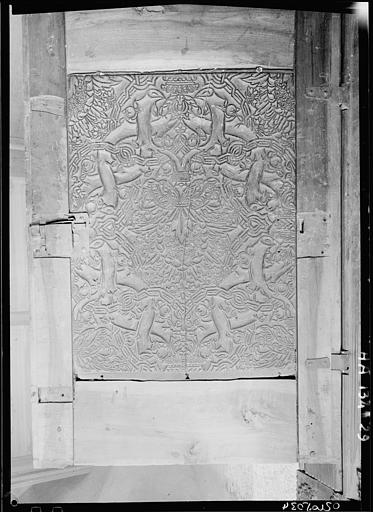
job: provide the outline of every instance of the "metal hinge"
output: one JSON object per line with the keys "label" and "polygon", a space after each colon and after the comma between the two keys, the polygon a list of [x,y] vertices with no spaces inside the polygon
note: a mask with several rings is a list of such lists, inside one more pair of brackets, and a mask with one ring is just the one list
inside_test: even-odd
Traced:
{"label": "metal hinge", "polygon": [[315,86],[309,87],[306,89],[305,96],[308,98],[318,100],[325,100],[331,97],[331,87],[327,84],[326,84],[322,86]]}
{"label": "metal hinge", "polygon": [[330,359],[330,366],[331,370],[337,370],[342,372],[343,373],[348,374],[350,369],[350,365],[351,359],[349,351],[345,351],[341,353],[331,354]]}
{"label": "metal hinge", "polygon": [[329,255],[330,242],[329,235],[331,220],[331,215],[329,212],[319,211],[313,212],[298,212],[297,215],[298,226],[297,245],[297,258],[314,257],[324,257]]}
{"label": "metal hinge", "polygon": [[320,86],[315,86],[306,88],[305,97],[307,98],[317,100],[327,100],[332,97],[336,98],[336,99],[341,110],[345,110],[349,108],[350,98],[350,83],[346,82],[336,87],[327,84]]}
{"label": "metal hinge", "polygon": [[72,386],[47,386],[43,387],[38,387],[38,399],[39,403],[69,403],[73,401],[73,390]]}
{"label": "metal hinge", "polygon": [[79,254],[83,255],[89,251],[89,218],[87,213],[83,212],[79,212],[62,216],[58,218],[46,216],[31,223],[30,228],[30,232],[33,252],[33,256],[37,258],[46,257],[70,257]]}
{"label": "metal hinge", "polygon": [[333,353],[329,356],[331,357],[311,358],[306,360],[305,363],[306,367],[314,369],[328,369],[341,372],[344,374],[348,374],[350,369],[350,354],[348,351],[344,351],[340,353]]}

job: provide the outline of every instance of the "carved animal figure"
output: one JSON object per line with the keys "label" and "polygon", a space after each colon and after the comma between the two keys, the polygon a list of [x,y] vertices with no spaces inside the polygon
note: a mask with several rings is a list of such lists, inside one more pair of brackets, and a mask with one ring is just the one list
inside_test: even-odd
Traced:
{"label": "carved animal figure", "polygon": [[142,353],[151,348],[151,343],[150,334],[154,320],[155,316],[155,311],[151,300],[145,307],[138,325],[136,336],[138,351],[140,355]]}
{"label": "carved animal figure", "polygon": [[129,271],[118,271],[116,275],[116,282],[118,285],[125,286],[135,289],[136,291],[140,291],[146,288],[146,285],[142,279]]}
{"label": "carved animal figure", "polygon": [[105,150],[99,150],[98,153],[98,170],[100,178],[103,188],[103,192],[102,196],[105,203],[106,204],[113,207],[116,207],[118,199],[118,192],[116,186],[116,184],[111,166],[112,160],[111,156],[109,152]]}
{"label": "carved animal figure", "polygon": [[84,263],[75,269],[76,273],[90,285],[93,286],[98,284],[99,283],[101,274],[99,270],[96,269]]}
{"label": "carved animal figure", "polygon": [[230,348],[230,341],[228,337],[229,331],[229,325],[227,317],[222,308],[222,299],[217,298],[213,297],[211,301],[211,316],[216,328],[218,335],[217,346],[228,352]]}
{"label": "carved animal figure", "polygon": [[263,272],[263,263],[265,254],[269,247],[274,243],[269,236],[263,237],[258,241],[257,241],[253,247],[248,246],[241,252],[246,254],[246,262],[243,268],[238,262],[237,268],[230,273],[220,284],[223,289],[228,290],[237,285],[249,282],[253,283],[262,291],[267,295],[271,295],[271,292],[268,287]]}
{"label": "carved animal figure", "polygon": [[220,297],[213,297],[211,300],[211,323],[209,322],[202,327],[201,325],[198,330],[199,332],[198,339],[199,345],[208,336],[217,332],[218,334],[217,346],[229,352],[230,348],[230,341],[229,336],[232,330],[242,328],[254,322],[257,318],[256,313],[250,310],[237,314],[233,318],[229,318],[224,309],[224,299]]}

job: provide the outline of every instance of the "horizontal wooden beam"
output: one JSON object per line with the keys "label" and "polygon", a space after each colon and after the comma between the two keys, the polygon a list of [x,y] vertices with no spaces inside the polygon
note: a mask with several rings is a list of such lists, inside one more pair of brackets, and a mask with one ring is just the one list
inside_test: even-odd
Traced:
{"label": "horizontal wooden beam", "polygon": [[76,382],[75,389],[74,422],[75,464],[106,465],[126,465],[272,463],[296,463],[296,385],[294,380],[259,379],[261,380],[162,382]]}
{"label": "horizontal wooden beam", "polygon": [[67,74],[81,72],[110,71],[140,72],[196,69],[265,67],[293,69],[294,28],[294,11],[263,9],[251,9],[244,7],[197,5],[180,4],[151,7],[66,12]]}

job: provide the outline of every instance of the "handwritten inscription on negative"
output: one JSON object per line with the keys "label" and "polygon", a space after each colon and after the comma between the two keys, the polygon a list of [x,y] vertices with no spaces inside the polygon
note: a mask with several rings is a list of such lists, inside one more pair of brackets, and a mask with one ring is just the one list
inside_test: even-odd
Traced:
{"label": "handwritten inscription on negative", "polygon": [[293,74],[268,72],[201,72],[197,74],[162,74],[70,75],[69,80],[69,183],[71,212],[87,212],[89,217],[90,252],[72,258],[74,362],[77,375],[149,379],[224,378],[293,374],[295,365],[295,142]]}

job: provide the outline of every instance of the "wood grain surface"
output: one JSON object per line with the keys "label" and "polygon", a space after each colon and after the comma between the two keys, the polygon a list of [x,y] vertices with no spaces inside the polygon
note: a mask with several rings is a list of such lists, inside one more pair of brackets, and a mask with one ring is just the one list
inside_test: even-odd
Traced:
{"label": "wood grain surface", "polygon": [[73,408],[72,403],[39,403],[35,400],[32,404],[33,438],[33,464],[34,468],[62,468],[73,464]]}
{"label": "wood grain surface", "polygon": [[[65,107],[61,108],[61,103],[65,105],[66,91],[66,83],[64,17],[64,13],[53,13],[49,14],[34,14],[25,16],[23,26],[25,75],[25,131],[26,171],[28,190],[28,208],[32,220],[37,221],[49,216],[57,217],[68,212],[67,177],[67,152]],[[45,97],[50,108],[41,111],[40,103],[46,103]]]}
{"label": "wood grain surface", "polygon": [[[346,107],[342,111],[342,195],[343,199],[342,214],[343,237],[342,242],[342,317],[343,349],[349,350],[351,357],[349,375],[342,376],[343,398],[343,420],[342,424],[343,440],[343,491],[346,496],[352,499],[360,499],[359,480],[358,470],[361,469],[361,452],[362,446],[357,434],[363,435],[367,432],[360,428],[361,413],[365,412],[364,408],[359,408],[359,395],[364,396],[368,390],[360,390],[359,359],[361,348],[361,283],[360,202],[360,185],[359,122],[359,64],[358,21],[356,16],[346,14],[343,19],[342,30],[342,35],[344,43],[343,82],[347,88]],[[367,429],[367,418],[362,422]]]}
{"label": "wood grain surface", "polygon": [[32,293],[32,302],[35,306],[32,317],[33,339],[33,346],[32,383],[36,386],[66,386],[72,389],[72,359],[71,336],[71,303],[70,280],[70,261],[66,258],[35,258],[33,262],[32,276],[33,280]]}
{"label": "wood grain surface", "polygon": [[275,68],[293,68],[294,22],[294,11],[285,11],[273,9],[248,9],[244,7],[237,7],[182,4],[105,10],[66,12],[67,68],[68,73],[100,71],[158,71],[205,68],[243,68],[260,66]]}
{"label": "wood grain surface", "polygon": [[[303,255],[297,259],[298,327],[298,399],[299,421],[299,461],[305,464],[305,472],[318,477],[329,479],[326,483],[336,490],[341,490],[342,483],[341,472],[342,467],[341,410],[341,372],[330,370],[330,366],[319,368],[320,358],[330,358],[331,353],[339,353],[341,348],[341,217],[340,190],[341,174],[341,114],[339,105],[338,88],[340,81],[340,36],[341,22],[339,14],[298,11],[296,16],[297,32],[296,40],[297,126],[297,199],[298,221],[302,218],[303,212],[324,213],[327,224],[327,250],[321,249],[318,254],[308,243],[309,253]],[[298,234],[299,243],[308,232],[305,223],[303,233]],[[317,230],[308,230],[311,239]],[[320,240],[315,238],[315,244],[320,248]],[[336,466],[331,472],[330,464]]]}
{"label": "wood grain surface", "polygon": [[52,13],[31,14],[24,17],[23,33],[27,43],[25,65],[26,65],[30,97],[41,95],[49,95],[65,97],[66,82],[65,53],[64,13],[60,12]]}
{"label": "wood grain surface", "polygon": [[[27,223],[45,221],[68,213],[66,121],[65,108],[66,86],[65,47],[65,25],[63,13],[25,15],[23,19],[25,122],[26,185]],[[53,388],[53,393],[61,386],[72,394],[71,314],[70,279],[70,260],[61,258],[34,258],[29,238],[29,264],[31,280],[31,298],[30,307],[32,328],[30,348],[31,354],[32,440],[33,461],[36,468],[61,467],[72,464],[73,450],[73,434],[72,403],[39,403],[39,387]]]}
{"label": "wood grain surface", "polygon": [[255,381],[183,382],[76,382],[74,416],[75,425],[74,436],[75,453],[74,458],[76,464],[111,465],[213,464],[218,463],[268,463],[273,462],[290,463],[296,461],[295,380],[272,380],[268,379]]}

